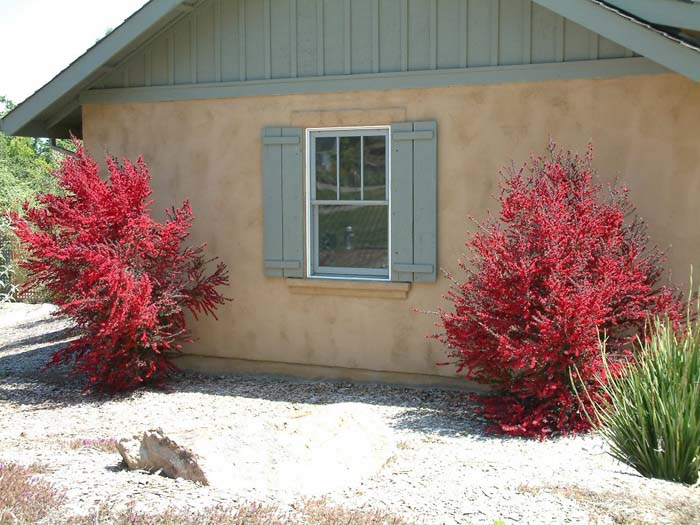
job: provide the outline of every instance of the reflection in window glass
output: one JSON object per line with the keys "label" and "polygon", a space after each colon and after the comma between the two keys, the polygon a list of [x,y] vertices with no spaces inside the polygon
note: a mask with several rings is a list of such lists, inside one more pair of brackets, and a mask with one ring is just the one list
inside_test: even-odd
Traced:
{"label": "reflection in window glass", "polygon": [[387,152],[389,130],[385,128],[350,128],[333,130],[314,130],[309,138],[313,157],[310,174],[312,184],[308,210],[310,247],[310,271],[311,275],[376,279],[390,278],[389,225],[389,196],[387,186],[388,173]]}
{"label": "reflection in window glass", "polygon": [[337,200],[337,156],[336,137],[317,137],[315,140],[315,167],[316,189],[316,199],[321,200]]}
{"label": "reflection in window glass", "polygon": [[339,175],[340,185],[340,200],[359,200],[362,198],[361,193],[362,176],[361,169],[361,137],[341,137],[339,145],[340,163],[340,171]]}
{"label": "reflection in window glass", "polygon": [[323,267],[379,269],[388,269],[388,207],[384,205],[356,205],[352,206],[321,205],[317,207],[318,219],[318,266]]}
{"label": "reflection in window glass", "polygon": [[366,136],[364,139],[364,200],[386,200],[386,138],[383,136]]}

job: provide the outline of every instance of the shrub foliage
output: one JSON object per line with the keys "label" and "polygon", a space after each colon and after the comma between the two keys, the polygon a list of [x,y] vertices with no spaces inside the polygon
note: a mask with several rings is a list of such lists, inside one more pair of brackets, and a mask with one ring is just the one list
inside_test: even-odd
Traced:
{"label": "shrub foliage", "polygon": [[150,177],[147,167],[141,158],[135,163],[107,158],[108,180],[101,180],[96,162],[76,143],[76,157],[67,157],[56,174],[61,194],[44,194],[37,197],[38,206],[27,207],[23,216],[13,215],[14,230],[30,255],[23,264],[30,277],[27,287],[44,286],[60,309],[59,313],[74,320],[79,337],[54,354],[49,364],[71,363],[76,374],[85,374],[88,388],[114,393],[147,384],[162,384],[175,369],[172,360],[189,336],[185,321],[185,312],[214,315],[215,308],[226,300],[216,288],[228,284],[227,268],[221,262],[209,273],[202,246],[183,247],[193,221],[192,209],[186,200],[180,208],[171,208],[164,223],[157,222],[150,216]]}
{"label": "shrub foliage", "polygon": [[579,432],[589,427],[571,385],[569,371],[575,366],[595,399],[598,391],[594,377],[601,375],[603,365],[598,347],[598,331],[607,331],[611,370],[615,372],[619,359],[630,352],[634,336],[642,329],[648,316],[665,311],[676,318],[679,304],[677,292],[659,285],[663,253],[649,246],[645,225],[635,214],[625,188],[596,182],[592,166],[592,148],[583,156],[565,152],[550,144],[546,157],[532,157],[530,165],[502,171],[499,217],[489,217],[465,243],[472,257],[459,263],[466,277],[461,281],[451,275],[452,283],[446,297],[452,304],[449,310],[439,310],[443,332],[434,336],[448,347],[448,353],[458,372],[473,380],[495,386],[495,395],[484,398],[483,412],[497,430],[511,435],[543,437],[556,433]]}
{"label": "shrub foliage", "polygon": [[592,407],[592,415],[595,422],[600,424],[601,433],[609,443],[612,456],[632,467],[644,476],[692,484],[697,483],[700,466],[700,320],[690,320],[681,332],[667,319],[658,318],[653,321],[650,338],[639,340],[640,351],[633,357],[631,364],[623,372],[599,384],[605,396]]}

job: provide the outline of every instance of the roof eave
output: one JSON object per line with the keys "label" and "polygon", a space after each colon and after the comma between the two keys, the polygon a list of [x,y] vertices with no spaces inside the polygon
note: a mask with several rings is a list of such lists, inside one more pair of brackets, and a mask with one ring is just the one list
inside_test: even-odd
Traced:
{"label": "roof eave", "polygon": [[605,0],[611,5],[627,12],[634,16],[652,24],[694,30],[700,30],[700,3],[692,1],[678,0]]}
{"label": "roof eave", "polygon": [[[81,128],[80,117],[74,117],[80,103],[78,96],[83,90],[102,75],[106,68],[113,66],[128,53],[143,43],[151,32],[174,20],[177,15],[197,4],[198,0],[151,0],[116,29],[92,47],[44,86],[0,120],[0,129],[4,134],[29,136],[62,137],[70,133],[80,134]],[[626,3],[630,0],[533,0],[537,3],[661,65],[696,81],[700,80],[700,48],[687,41],[682,40],[660,28],[613,5]],[[684,6],[697,12],[700,6],[688,4]],[[660,0],[677,4],[682,4],[677,0]]]}
{"label": "roof eave", "polygon": [[108,35],[93,46],[45,85],[6,115],[0,121],[3,133],[11,135],[44,136],[51,136],[51,130],[43,121],[51,119],[52,114],[47,112],[60,101],[61,105],[54,111],[61,111],[66,99],[76,95],[72,91],[78,91],[93,78],[100,68],[108,64],[112,59],[132,46],[152,28],[174,13],[180,12],[178,8],[185,0],[151,0]]}
{"label": "roof eave", "polygon": [[582,26],[589,29],[662,65],[695,81],[700,80],[700,50],[691,45],[646,24],[643,21],[631,18],[599,0],[533,0],[538,4],[557,13]]}

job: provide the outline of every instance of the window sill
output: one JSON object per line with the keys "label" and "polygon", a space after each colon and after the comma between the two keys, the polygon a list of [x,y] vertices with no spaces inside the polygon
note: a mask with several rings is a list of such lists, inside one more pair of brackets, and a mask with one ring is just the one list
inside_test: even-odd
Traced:
{"label": "window sill", "polygon": [[370,281],[325,279],[299,279],[287,278],[286,282],[291,294],[306,295],[339,296],[369,298],[403,299],[407,298],[411,283],[379,281],[374,282]]}

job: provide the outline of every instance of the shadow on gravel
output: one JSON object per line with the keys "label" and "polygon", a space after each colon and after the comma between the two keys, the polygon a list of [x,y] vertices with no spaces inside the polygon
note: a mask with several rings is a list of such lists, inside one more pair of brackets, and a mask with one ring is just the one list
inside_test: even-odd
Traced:
{"label": "shadow on gravel", "polygon": [[18,348],[17,346],[9,347],[0,347],[0,377],[14,375],[38,378],[43,368],[49,361],[54,352],[61,348],[67,343],[62,337],[60,341],[38,347],[20,352],[8,353],[11,348]]}
{"label": "shadow on gravel", "polygon": [[[55,330],[37,335],[25,337],[9,343],[0,346],[0,357],[2,352],[15,350],[24,347],[28,347],[51,342],[58,341],[65,341],[68,337],[69,328],[59,328]],[[1,356],[0,360],[3,359]]]}
{"label": "shadow on gravel", "polygon": [[[242,376],[212,377],[184,372],[172,381],[166,390],[143,389],[139,391],[156,391],[166,395],[170,392],[191,393],[215,396],[240,397],[278,402],[319,405],[345,403],[390,406],[404,408],[388,424],[397,429],[439,436],[471,436],[481,439],[489,439],[484,430],[485,423],[474,411],[476,403],[468,392],[435,388],[419,388],[369,383],[354,383],[334,381],[307,381],[285,377],[257,376]],[[133,394],[124,394],[115,398],[94,394],[82,394],[83,382],[77,377],[71,377],[69,368],[64,366],[42,370],[50,355],[62,344],[53,344],[19,354],[0,357],[0,403],[7,402],[27,406],[27,410],[82,404],[100,404]],[[29,361],[37,362],[34,370],[11,370],[11,361],[19,355],[25,364]]]}
{"label": "shadow on gravel", "polygon": [[21,407],[25,411],[40,410],[80,405],[100,405],[115,399],[104,395],[86,394],[82,393],[83,382],[75,378],[68,377],[68,371],[61,373],[43,372],[38,377],[27,377],[22,375],[0,376],[0,403],[12,403]]}
{"label": "shadow on gravel", "polygon": [[[485,431],[485,422],[474,412],[478,403],[469,392],[436,388],[421,388],[369,383],[355,383],[335,381],[307,381],[294,378],[265,376],[206,376],[184,372],[174,379],[165,390],[143,389],[139,391],[156,391],[166,395],[170,392],[191,393],[215,396],[240,397],[278,402],[322,405],[326,404],[351,403],[399,407],[403,409],[388,424],[396,429],[438,436],[471,436],[477,439],[492,439]],[[64,366],[42,370],[51,354],[64,343],[58,343],[18,354],[0,357],[0,401],[27,406],[29,410],[80,404],[98,404],[132,395],[127,393],[113,398],[103,395],[82,393],[83,382],[80,378],[70,376],[70,369]],[[36,362],[35,369],[12,370],[12,360],[20,356],[23,363]],[[493,438],[509,439],[499,435]]]}
{"label": "shadow on gravel", "polygon": [[11,327],[15,330],[35,330],[40,329],[45,325],[53,324],[62,322],[63,318],[51,316],[52,317],[48,317],[42,318],[32,321],[16,324]]}
{"label": "shadow on gravel", "polygon": [[[21,352],[6,354],[8,346],[0,348],[0,403],[8,402],[38,409],[87,403],[101,403],[108,399],[104,396],[88,395],[82,395],[83,382],[80,377],[70,375],[70,367],[66,365],[57,366],[46,369],[46,366],[54,352],[66,344],[65,338],[60,338],[60,342],[56,342]],[[18,344],[15,348],[22,346]]]}
{"label": "shadow on gravel", "polygon": [[[471,436],[481,439],[492,439],[485,431],[486,423],[476,412],[478,400],[471,392],[435,387],[416,387],[374,383],[355,383],[333,380],[307,380],[287,377],[242,375],[238,376],[209,376],[192,373],[185,373],[170,385],[171,390],[179,392],[189,392],[208,395],[240,397],[287,403],[313,404],[357,403],[404,408],[388,424],[397,429],[439,436]],[[500,439],[516,439],[498,435],[492,437]]]}
{"label": "shadow on gravel", "polygon": [[[174,378],[163,393],[172,392],[193,393],[215,396],[238,397],[301,404],[318,404],[358,403],[402,408],[389,423],[396,429],[439,436],[470,436],[487,439],[484,421],[474,412],[478,402],[471,393],[463,390],[434,387],[413,387],[376,383],[354,383],[336,380],[312,380],[270,375],[241,375],[213,376],[189,372],[183,372]],[[34,321],[12,327],[19,332],[14,339],[0,347],[0,402],[9,402],[39,409],[54,406],[102,403],[111,399],[107,396],[92,394],[82,395],[83,383],[80,377],[70,376],[70,367],[64,366],[44,369],[52,354],[67,342],[68,328],[64,325],[52,327],[50,323],[55,322],[53,318]],[[26,338],[20,333],[26,330]],[[23,348],[32,348],[24,351],[17,351]],[[44,328],[44,333],[36,334]]]}

